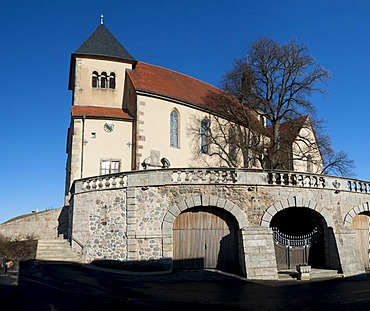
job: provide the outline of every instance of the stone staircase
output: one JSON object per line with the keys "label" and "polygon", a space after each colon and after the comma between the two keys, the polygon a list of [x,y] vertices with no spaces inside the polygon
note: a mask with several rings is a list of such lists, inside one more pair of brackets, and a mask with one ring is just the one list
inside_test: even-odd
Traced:
{"label": "stone staircase", "polygon": [[36,260],[57,261],[62,261],[81,262],[81,255],[74,251],[71,247],[69,242],[61,237],[53,239],[42,239],[38,240],[37,250],[36,255]]}

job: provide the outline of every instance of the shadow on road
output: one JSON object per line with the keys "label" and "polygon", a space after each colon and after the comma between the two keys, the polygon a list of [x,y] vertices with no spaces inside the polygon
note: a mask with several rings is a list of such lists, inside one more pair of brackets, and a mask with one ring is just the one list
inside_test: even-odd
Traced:
{"label": "shadow on road", "polygon": [[19,268],[17,282],[11,281],[11,276],[0,276],[0,300],[8,305],[10,310],[47,310],[59,311],[90,310],[174,310],[178,311],[199,308],[203,310],[322,310],[357,310],[361,308],[367,311],[370,307],[370,282],[366,276],[320,281],[265,281],[250,281],[238,276],[207,270],[176,271],[167,273],[162,272],[157,274],[149,273],[114,271],[76,263],[37,261],[33,260],[21,264]]}

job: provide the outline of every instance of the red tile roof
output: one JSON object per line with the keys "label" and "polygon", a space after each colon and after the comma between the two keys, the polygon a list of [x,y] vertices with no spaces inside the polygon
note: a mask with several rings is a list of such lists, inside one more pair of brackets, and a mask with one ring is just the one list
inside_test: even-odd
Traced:
{"label": "red tile roof", "polygon": [[[222,90],[209,84],[189,76],[161,67],[141,62],[138,62],[135,69],[127,71],[130,78],[136,91],[146,92],[150,94],[158,95],[184,102],[224,117],[230,120],[245,123],[246,117],[241,108],[240,104],[235,97],[233,97]],[[259,121],[257,115],[250,111],[246,111],[249,119],[248,123],[263,134],[266,130]]]}
{"label": "red tile roof", "polygon": [[141,62],[138,62],[134,70],[127,71],[136,90],[163,96],[195,105],[208,110],[218,109],[213,104],[206,100],[207,96],[211,93],[216,94],[224,93],[223,91],[211,85],[186,75],[161,67]]}
{"label": "red tile roof", "polygon": [[121,109],[119,108],[106,108],[102,107],[84,106],[72,106],[72,117],[81,116],[91,117],[89,116],[97,117],[112,118],[121,119],[132,120],[132,117]]}
{"label": "red tile roof", "polygon": [[[307,114],[306,116],[302,116],[292,120],[285,122],[280,125],[280,130],[283,135],[283,138],[288,142],[292,143],[297,137],[300,131],[305,125],[309,120],[309,116]],[[267,129],[270,136],[272,137],[273,133],[273,129],[270,127]]]}

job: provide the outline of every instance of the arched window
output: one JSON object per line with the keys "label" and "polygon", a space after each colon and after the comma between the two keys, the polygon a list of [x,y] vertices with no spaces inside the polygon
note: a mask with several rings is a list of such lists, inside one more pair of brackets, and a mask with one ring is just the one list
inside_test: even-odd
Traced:
{"label": "arched window", "polygon": [[109,81],[109,88],[111,89],[115,89],[116,85],[116,78],[115,73],[111,72],[110,74]]}
{"label": "arched window", "polygon": [[209,122],[206,118],[201,121],[200,136],[201,134],[201,153],[206,154],[208,154],[209,150]]}
{"label": "arched window", "polygon": [[98,73],[97,71],[93,71],[92,76],[92,86],[93,88],[97,88],[98,86]]}
{"label": "arched window", "polygon": [[179,147],[179,124],[179,119],[178,112],[175,110],[173,110],[170,115],[170,146],[173,147]]}
{"label": "arched window", "polygon": [[100,87],[103,88],[107,88],[107,74],[106,72],[102,72],[101,74],[100,81]]}

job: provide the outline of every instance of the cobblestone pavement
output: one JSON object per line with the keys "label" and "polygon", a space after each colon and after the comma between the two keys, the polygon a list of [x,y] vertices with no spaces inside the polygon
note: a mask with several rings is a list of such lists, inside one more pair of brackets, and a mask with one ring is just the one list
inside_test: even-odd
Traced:
{"label": "cobblestone pavement", "polygon": [[86,310],[90,311],[99,310],[173,310],[178,311],[196,309],[217,311],[224,310],[324,310],[370,310],[370,279],[364,275],[359,277],[314,281],[249,281],[244,278],[215,271],[204,270],[200,271],[178,271],[160,274],[134,273],[130,274],[108,270],[94,268],[88,265],[35,261],[31,261],[22,264],[19,270],[9,271],[7,275],[0,275],[0,288],[1,310],[20,310],[43,310],[62,311]]}

